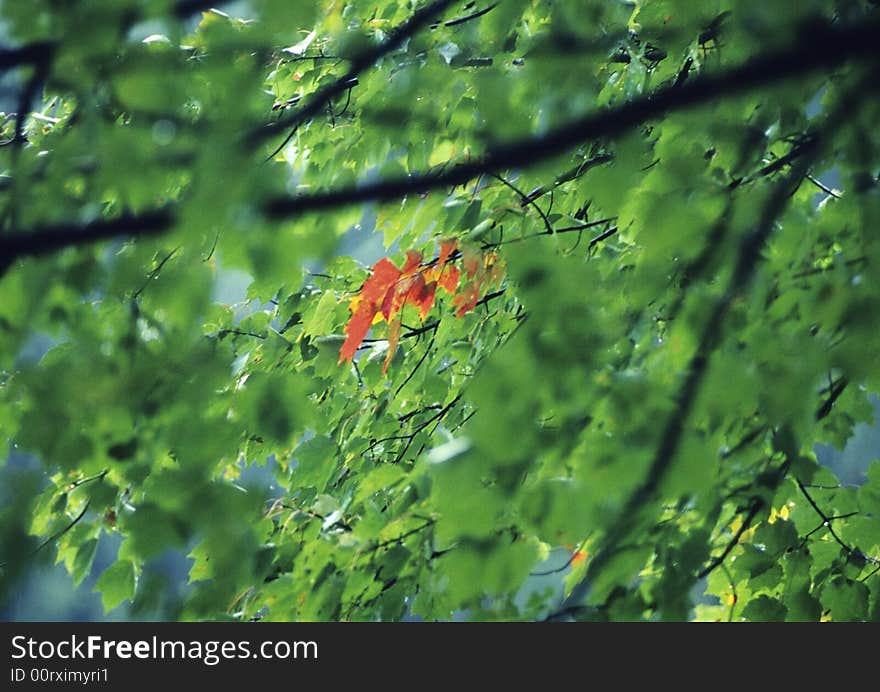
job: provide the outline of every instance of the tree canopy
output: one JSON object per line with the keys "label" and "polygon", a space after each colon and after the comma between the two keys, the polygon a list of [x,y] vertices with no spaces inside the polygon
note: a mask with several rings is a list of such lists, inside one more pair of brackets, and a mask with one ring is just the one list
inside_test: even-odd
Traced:
{"label": "tree canopy", "polygon": [[[854,485],[843,484],[814,455],[817,443],[844,447],[857,423],[872,420],[871,396],[880,390],[880,156],[876,1],[638,0],[363,0],[204,2],[197,0],[36,0],[0,4],[0,69],[16,109],[2,119],[0,164],[0,429],[12,455],[32,455],[40,474],[6,468],[0,498],[1,592],[8,594],[33,559],[55,555],[79,583],[89,573],[103,533],[123,537],[116,561],[97,580],[106,609],[131,600],[133,616],[155,612],[168,589],[150,567],[170,549],[192,559],[188,582],[165,618],[297,620],[499,619],[504,620],[880,620],[880,463]],[[225,289],[231,276],[246,276],[246,292]]]}

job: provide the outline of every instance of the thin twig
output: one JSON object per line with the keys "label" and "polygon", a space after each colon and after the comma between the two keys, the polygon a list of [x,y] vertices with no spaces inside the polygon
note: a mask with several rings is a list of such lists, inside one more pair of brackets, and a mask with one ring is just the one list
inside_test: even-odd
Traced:
{"label": "thin twig", "polygon": [[[454,27],[476,19],[488,13],[498,5],[498,2],[494,2],[483,9],[462,17],[446,21],[442,23],[442,26],[447,27]],[[437,28],[441,23],[436,23],[431,26],[432,29]]]}
{"label": "thin twig", "polygon": [[489,172],[488,175],[498,180],[519,195],[523,203],[532,206],[538,212],[544,224],[546,230],[545,233],[549,235],[553,234],[554,230],[546,214],[537,203],[513,184],[498,174]]}
{"label": "thin twig", "polygon": [[[727,71],[699,76],[679,86],[663,87],[646,95],[577,119],[539,136],[526,138],[492,150],[482,157],[439,172],[395,178],[377,182],[270,200],[262,209],[270,218],[285,217],[367,201],[391,201],[411,194],[463,184],[490,170],[506,170],[536,163],[557,155],[583,140],[612,137],[628,131],[646,121],[674,110],[682,110],[795,76],[802,77],[822,68],[832,67],[852,58],[874,58],[880,22],[872,21],[846,26],[830,25],[802,33],[794,44],[784,49],[769,51]],[[121,235],[136,236],[161,233],[170,229],[176,220],[169,207],[149,212],[83,224],[68,223],[22,231],[14,230],[0,238],[0,274],[18,257],[46,254],[65,247],[93,242]],[[316,97],[315,113],[323,109],[328,94],[319,92]],[[281,128],[291,126],[292,120],[286,120]],[[278,130],[267,133],[261,128],[261,138]],[[822,45],[824,50],[816,51],[815,45]]]}
{"label": "thin twig", "polygon": [[722,552],[711,560],[697,575],[697,579],[702,579],[709,575],[712,571],[720,566],[738,544],[743,535],[750,527],[756,516],[764,505],[761,500],[756,498],[752,502],[750,508],[741,525]]}
{"label": "thin twig", "polygon": [[453,0],[436,0],[414,13],[410,18],[389,32],[385,40],[352,59],[349,69],[342,76],[325,87],[318,89],[304,105],[296,110],[290,117],[281,119],[252,132],[249,138],[252,141],[258,141],[284,130],[291,131],[267,159],[272,158],[286,146],[300,126],[320,113],[327,103],[343,93],[358,76],[384,56],[396,49],[439,14],[444,11],[452,4]]}

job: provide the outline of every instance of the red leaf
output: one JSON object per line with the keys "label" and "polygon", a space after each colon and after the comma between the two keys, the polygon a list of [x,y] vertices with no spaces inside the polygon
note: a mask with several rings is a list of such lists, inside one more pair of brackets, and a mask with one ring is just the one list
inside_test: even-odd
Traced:
{"label": "red leaf", "polygon": [[[482,291],[500,282],[504,274],[504,265],[496,253],[486,253],[467,247],[461,249],[463,273],[453,262],[453,254],[460,250],[456,239],[440,240],[438,260],[422,268],[422,255],[414,250],[407,251],[402,270],[386,258],[381,259],[373,266],[371,274],[350,304],[351,317],[345,327],[346,339],[340,351],[340,361],[351,360],[374,322],[383,319],[388,323],[388,335],[389,351],[382,372],[387,369],[400,337],[401,322],[398,316],[407,302],[418,310],[419,318],[423,323],[434,304],[438,287],[453,295],[452,305],[456,310],[456,316],[461,317],[478,305]],[[467,276],[467,282],[462,286],[462,273]]]}
{"label": "red leaf", "polygon": [[453,306],[459,308],[456,312],[456,317],[461,317],[468,312],[475,308],[479,300],[479,285],[475,282],[471,282],[465,286],[463,290],[453,298]]}
{"label": "red leaf", "polygon": [[458,287],[460,276],[460,271],[455,265],[447,265],[442,268],[437,282],[447,293],[454,294]]}
{"label": "red leaf", "polygon": [[467,247],[462,250],[462,264],[466,273],[470,278],[474,277],[482,266],[482,257],[476,252]]}
{"label": "red leaf", "polygon": [[345,327],[345,333],[347,337],[340,350],[339,362],[346,360],[351,360],[371,327],[375,313],[370,304],[366,302],[361,302],[357,310],[352,315]]}
{"label": "red leaf", "polygon": [[388,349],[383,366],[383,374],[385,374],[396,350],[399,341],[401,330],[401,320],[398,318],[390,322],[388,326]]}
{"label": "red leaf", "polygon": [[388,288],[394,284],[400,277],[401,272],[388,258],[382,258],[373,266],[371,275],[365,282],[358,296],[365,300],[376,304],[383,297]]}
{"label": "red leaf", "polygon": [[407,302],[419,309],[419,320],[424,321],[433,306],[435,298],[437,283],[434,281],[426,282],[423,274],[418,274],[413,280],[412,285],[407,296]]}
{"label": "red leaf", "polygon": [[349,306],[352,314],[344,330],[347,337],[340,350],[339,362],[352,359],[369,330],[377,313],[389,290],[399,279],[401,272],[388,258],[382,258],[373,266],[371,274],[364,283],[358,295],[353,298]]}
{"label": "red leaf", "polygon": [[414,273],[420,265],[422,261],[422,257],[421,253],[411,250],[406,252],[406,261],[401,273],[405,276]]}
{"label": "red leaf", "polygon": [[390,321],[392,314],[397,312],[394,305],[397,295],[398,284],[396,283],[387,289],[381,304],[380,309],[382,315],[386,321]]}
{"label": "red leaf", "polygon": [[449,257],[458,247],[458,243],[456,239],[448,239],[440,242],[440,250],[437,264],[443,266],[447,261]]}

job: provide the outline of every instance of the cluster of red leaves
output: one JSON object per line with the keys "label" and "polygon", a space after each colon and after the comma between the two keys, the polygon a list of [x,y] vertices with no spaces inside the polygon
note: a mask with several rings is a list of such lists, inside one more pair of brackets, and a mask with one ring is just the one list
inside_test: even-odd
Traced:
{"label": "cluster of red leaves", "polygon": [[[495,252],[483,254],[469,248],[459,249],[457,240],[441,240],[437,259],[424,263],[420,252],[407,251],[404,266],[399,268],[387,258],[383,258],[374,265],[371,273],[349,305],[351,316],[345,327],[346,339],[341,348],[339,362],[351,360],[373,324],[383,321],[388,322],[388,351],[383,369],[385,373],[397,346],[401,331],[401,311],[407,304],[417,309],[419,320],[424,321],[434,304],[438,288],[453,296],[453,303],[458,318],[476,307],[483,287],[498,282],[503,274],[503,268]],[[454,263],[460,256],[463,272]]]}

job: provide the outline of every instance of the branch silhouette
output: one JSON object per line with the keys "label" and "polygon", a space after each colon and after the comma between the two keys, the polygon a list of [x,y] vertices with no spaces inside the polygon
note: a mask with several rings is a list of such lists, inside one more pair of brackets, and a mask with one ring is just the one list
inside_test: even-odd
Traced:
{"label": "branch silhouette", "polygon": [[658,490],[677,454],[684,432],[686,423],[695,404],[713,352],[722,341],[725,318],[732,304],[749,286],[761,261],[761,251],[773,232],[778,218],[784,211],[792,194],[802,182],[810,167],[820,156],[830,136],[851,112],[858,96],[851,91],[825,120],[821,131],[809,143],[807,151],[792,165],[788,174],[775,187],[765,203],[755,230],[744,237],[739,246],[732,275],[724,293],[715,303],[700,333],[694,353],[685,369],[684,380],[675,398],[675,406],[662,431],[644,481],[632,491],[617,516],[618,520],[608,531],[595,554],[584,579],[576,585],[557,611],[561,612],[581,604],[588,592],[591,584],[617,553],[622,541],[638,523],[641,516],[641,508],[648,504]]}
{"label": "branch silhouette", "polygon": [[664,87],[642,97],[586,115],[543,135],[526,138],[492,149],[483,156],[439,172],[399,177],[368,184],[300,195],[279,197],[268,202],[263,209],[270,218],[285,218],[303,213],[370,201],[390,201],[410,194],[425,193],[433,189],[462,185],[483,174],[531,165],[562,153],[586,140],[617,136],[668,112],[701,105],[722,97],[735,95],[751,89],[840,64],[850,58],[878,59],[872,43],[880,39],[880,21],[848,27],[816,26],[805,29],[798,41],[788,48],[770,51],[726,71],[694,78],[683,84]]}
{"label": "branch silhouette", "polygon": [[[438,172],[398,177],[371,183],[271,199],[262,205],[262,212],[273,220],[360,203],[388,201],[462,184],[489,172],[529,166],[565,152],[585,140],[617,136],[665,113],[697,106],[725,97],[836,66],[853,58],[873,62],[879,60],[874,46],[880,37],[880,20],[851,26],[815,25],[805,29],[796,42],[786,48],[769,51],[735,67],[710,75],[694,77],[682,84],[673,84],[636,99],[592,113],[544,134],[511,142],[491,150],[481,157]],[[155,234],[172,228],[175,218],[170,206],[151,212],[82,224],[61,224],[29,230],[10,230],[0,238],[0,273],[15,259],[106,239],[117,235],[134,236]],[[321,110],[330,92],[322,92],[320,104],[297,110],[296,118],[304,118],[308,108]],[[329,88],[340,94],[348,80],[344,76]]]}

